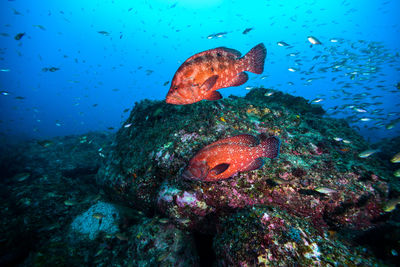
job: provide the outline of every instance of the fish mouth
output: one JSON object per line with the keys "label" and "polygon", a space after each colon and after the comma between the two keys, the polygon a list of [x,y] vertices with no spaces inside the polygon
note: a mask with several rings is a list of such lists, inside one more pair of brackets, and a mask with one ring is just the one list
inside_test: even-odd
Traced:
{"label": "fish mouth", "polygon": [[174,101],[170,99],[166,99],[166,103],[170,104],[174,104],[176,105],[179,103],[176,101]]}
{"label": "fish mouth", "polygon": [[166,103],[171,104],[180,104],[181,100],[180,102],[179,99],[177,96],[171,95],[167,95],[166,98]]}

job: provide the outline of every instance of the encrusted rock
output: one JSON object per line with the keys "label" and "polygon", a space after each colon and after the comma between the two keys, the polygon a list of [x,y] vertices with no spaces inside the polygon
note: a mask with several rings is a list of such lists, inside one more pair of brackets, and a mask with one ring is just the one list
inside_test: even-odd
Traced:
{"label": "encrusted rock", "polygon": [[355,247],[350,248],[348,243],[344,243],[336,237],[337,233],[334,231],[323,233],[316,231],[311,225],[309,220],[293,216],[284,211],[275,208],[267,207],[254,207],[254,208],[240,211],[224,219],[218,232],[214,240],[214,248],[216,252],[219,266],[371,266],[378,265],[378,262],[372,258],[372,255],[361,248]]}
{"label": "encrusted rock", "polygon": [[100,233],[111,234],[116,234],[119,230],[118,226],[120,215],[118,210],[113,204],[103,202],[99,202],[92,206],[86,211],[75,218],[71,224],[71,236],[79,239],[86,238],[93,240],[98,237]]}

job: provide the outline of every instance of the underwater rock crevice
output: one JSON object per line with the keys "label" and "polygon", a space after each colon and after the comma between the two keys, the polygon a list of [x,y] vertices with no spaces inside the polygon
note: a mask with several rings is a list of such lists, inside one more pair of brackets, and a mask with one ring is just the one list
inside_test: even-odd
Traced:
{"label": "underwater rock crevice", "polygon": [[206,234],[196,231],[192,234],[193,236],[197,253],[199,257],[199,266],[202,267],[215,266],[216,261],[216,257],[215,253],[213,249],[213,243],[214,235]]}

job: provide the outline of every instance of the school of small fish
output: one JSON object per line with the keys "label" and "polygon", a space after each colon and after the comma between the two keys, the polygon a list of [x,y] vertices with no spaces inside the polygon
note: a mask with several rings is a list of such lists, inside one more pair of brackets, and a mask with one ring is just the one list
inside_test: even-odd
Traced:
{"label": "school of small fish", "polygon": [[[399,73],[400,52],[389,49],[383,42],[371,40],[355,39],[333,35],[329,32],[315,32],[315,28],[323,28],[329,25],[325,22],[318,23],[308,18],[301,22],[302,31],[294,37],[286,37],[284,31],[281,37],[263,41],[269,50],[268,60],[269,68],[274,68],[284,62],[288,64],[281,72],[288,71],[287,79],[280,81],[268,79],[269,73],[262,76],[251,75],[243,89],[248,90],[258,87],[274,88],[294,94],[306,87],[315,89],[315,96],[310,98],[310,103],[322,105],[330,115],[341,117],[360,130],[373,131],[399,132],[400,119],[399,102],[390,111],[385,104],[392,99],[400,98],[400,81],[392,82],[388,77],[388,70]],[[31,41],[52,34],[52,23],[32,22],[15,29],[11,23],[0,26],[0,39],[5,40],[10,39],[15,45],[15,49],[4,47],[0,48],[0,75],[13,75],[19,71],[5,62],[5,57],[13,53],[24,60],[25,56],[23,46],[30,45]],[[128,7],[122,11],[131,17],[146,36],[171,40],[172,36],[167,29],[176,34],[185,33],[185,28],[193,29],[196,25],[189,21],[185,24],[176,24],[161,15],[165,12],[181,12],[184,4],[178,2],[167,4],[163,7],[156,7],[150,2],[146,2],[145,6],[149,12],[157,17],[155,24],[165,27],[163,31],[150,30],[149,21],[140,16],[143,11],[135,7]],[[213,31],[206,27],[198,36],[191,36],[211,43],[204,48],[216,47],[220,44],[233,43],[238,36],[245,41],[266,33],[266,29],[251,23],[238,11],[231,14],[243,22],[240,27],[218,27]],[[47,50],[42,51],[38,50],[36,54],[40,67],[32,71],[39,75],[40,71],[50,75],[66,74],[66,66],[72,62],[80,69],[88,63],[80,50],[76,54],[64,52],[60,47],[50,47],[62,58],[60,62],[46,62],[44,54]],[[129,66],[131,76],[145,75],[160,81],[157,86],[171,85],[171,92],[173,88],[169,74],[162,73],[147,64],[144,55],[140,63],[122,62],[111,67],[111,72]],[[112,43],[114,47],[130,37],[123,24],[120,29],[90,25],[94,38]],[[197,79],[203,84],[194,83],[198,86],[210,86],[212,94],[204,95],[204,99],[217,99],[223,96],[213,89],[241,85],[248,75],[242,71],[234,74],[238,76],[236,85],[231,78],[231,84],[222,82],[221,74],[209,76],[210,80]],[[15,101],[16,110],[19,105],[28,103],[29,94],[19,94],[15,88],[10,89],[2,87],[0,97],[8,97],[6,101]],[[74,13],[50,8],[43,13],[50,19],[59,19],[67,25],[72,25]],[[85,92],[84,95],[75,95],[72,105],[79,109],[85,106],[102,107]],[[101,88],[106,85],[99,78],[101,74],[96,67],[103,68],[102,63],[92,64],[85,71],[98,76],[92,87]],[[348,0],[344,0],[337,4],[344,10],[343,15],[349,19],[359,11]],[[32,131],[40,132],[43,111],[39,105],[27,108],[34,112],[35,125]],[[30,10],[11,7],[3,12],[20,19],[30,15]],[[68,80],[67,85],[61,90],[84,87],[86,91],[88,86],[82,85],[77,75]],[[265,17],[265,26],[272,29],[279,26],[280,18],[272,14]],[[305,14],[312,16],[315,12],[313,4],[295,5],[295,9],[304,9]],[[376,8],[381,12],[387,12],[389,1],[384,1]],[[137,53],[145,55],[155,53],[148,47],[144,49],[137,49]],[[63,128],[67,126],[61,118],[53,122],[53,126]],[[288,18],[294,24],[300,23],[300,16],[293,15]],[[79,110],[78,113],[82,119],[80,123],[85,124],[83,119],[89,111]],[[171,53],[177,53],[185,43],[181,41]],[[113,57],[113,53],[104,46],[105,57]],[[157,64],[164,64],[166,60],[160,53]],[[104,125],[104,129],[112,130],[117,129],[116,125]],[[135,88],[143,81],[139,79],[129,88]],[[121,92],[120,88],[108,88],[112,93]],[[326,89],[319,91],[321,82],[328,85]],[[264,8],[269,8],[275,4],[266,2]],[[339,24],[339,19],[332,19],[332,24]],[[216,25],[225,25],[221,18]],[[177,59],[177,66],[186,64]],[[57,35],[63,36],[63,32],[58,30]],[[282,53],[286,54],[283,58],[277,55]],[[135,37],[135,41],[146,37]],[[81,13],[89,12],[81,8]],[[126,117],[125,110],[121,116]],[[238,52],[233,51],[237,58]],[[0,124],[5,124],[6,118]],[[95,8],[90,12],[97,12]],[[121,111],[127,108],[122,106]]]}

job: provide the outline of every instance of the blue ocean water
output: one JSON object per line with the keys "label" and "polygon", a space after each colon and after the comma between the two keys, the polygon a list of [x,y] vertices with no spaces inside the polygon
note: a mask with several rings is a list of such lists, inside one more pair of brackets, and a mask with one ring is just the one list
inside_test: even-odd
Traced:
{"label": "blue ocean water", "polygon": [[[60,135],[79,134],[97,130],[116,131],[127,117],[134,103],[143,99],[164,100],[168,91],[172,77],[182,62],[192,55],[205,50],[222,46],[239,50],[243,55],[260,42],[267,47],[267,57],[263,75],[250,74],[249,82],[239,87],[232,87],[220,90],[223,96],[244,95],[254,87],[272,88],[303,97],[322,105],[332,117],[345,118],[367,138],[374,142],[386,137],[398,136],[400,131],[400,54],[400,30],[400,1],[357,0],[329,1],[308,0],[304,1],[175,0],[101,1],[14,1],[0,2],[0,92],[0,139],[7,142],[36,138],[47,138]],[[312,45],[308,39],[309,35],[317,39],[323,44]]]}

